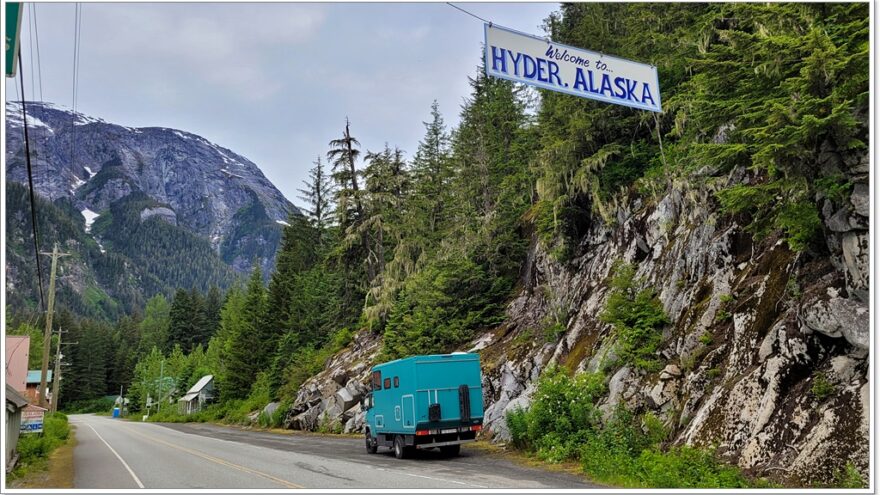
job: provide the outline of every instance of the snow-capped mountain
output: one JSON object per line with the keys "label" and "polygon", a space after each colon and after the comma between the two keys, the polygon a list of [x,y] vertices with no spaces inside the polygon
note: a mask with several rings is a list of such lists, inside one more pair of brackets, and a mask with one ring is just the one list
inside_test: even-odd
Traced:
{"label": "snow-capped mountain", "polygon": [[[224,261],[240,272],[248,271],[257,257],[265,273],[271,267],[280,230],[290,214],[300,213],[250,160],[195,134],[179,130],[161,127],[133,128],[106,122],[50,103],[28,102],[26,106],[35,186],[38,194],[52,201],[67,198],[84,217],[86,230],[116,202],[139,191],[159,204],[141,210],[141,220],[155,216],[186,229],[208,241]],[[6,180],[23,183],[27,181],[23,136],[21,103],[9,101],[6,105],[6,127],[7,135]]]}

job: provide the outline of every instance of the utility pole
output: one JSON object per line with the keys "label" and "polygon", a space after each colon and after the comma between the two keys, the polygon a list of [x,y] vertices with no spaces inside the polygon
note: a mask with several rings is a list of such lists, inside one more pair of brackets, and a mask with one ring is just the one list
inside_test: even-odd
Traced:
{"label": "utility pole", "polygon": [[59,257],[69,255],[66,253],[59,253],[57,241],[54,245],[52,253],[40,253],[52,256],[49,287],[47,314],[46,315],[46,325],[44,333],[44,341],[41,372],[41,380],[39,394],[39,406],[46,408],[46,396],[48,365],[51,345],[52,321],[54,310],[55,286],[57,263]]}
{"label": "utility pole", "polygon": [[57,412],[57,406],[60,401],[60,393],[59,391],[60,379],[62,372],[62,367],[65,363],[62,362],[62,354],[60,350],[62,344],[66,346],[78,344],[80,342],[62,342],[61,333],[68,333],[59,329],[59,334],[56,352],[56,363],[53,378],[53,388],[52,395],[53,399],[51,408],[53,412]]}
{"label": "utility pole", "polygon": [[60,352],[62,336],[62,331],[59,327],[58,338],[56,347],[55,364],[53,375],[52,396],[51,409],[52,413],[57,411],[58,397],[58,391],[60,376],[60,372],[61,352]]}
{"label": "utility pole", "polygon": [[157,413],[161,412],[162,395],[162,391],[164,384],[164,357],[160,365],[160,373],[159,390],[159,394],[157,408]]}

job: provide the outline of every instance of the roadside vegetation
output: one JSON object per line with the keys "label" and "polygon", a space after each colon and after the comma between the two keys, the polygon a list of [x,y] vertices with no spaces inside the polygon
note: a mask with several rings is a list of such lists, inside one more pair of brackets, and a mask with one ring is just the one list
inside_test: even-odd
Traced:
{"label": "roadside vegetation", "polygon": [[47,469],[49,455],[58,448],[66,443],[71,436],[71,431],[66,414],[59,412],[54,413],[47,413],[44,418],[44,429],[42,433],[21,434],[16,449],[19,455],[19,459],[9,476],[10,481],[19,479]]}
{"label": "roadside vegetation", "polygon": [[633,488],[726,488],[771,487],[766,480],[750,480],[736,468],[718,460],[712,451],[693,447],[668,445],[669,429],[651,412],[637,414],[621,406],[605,414],[594,405],[607,393],[607,377],[601,373],[578,373],[572,377],[563,367],[553,367],[543,372],[529,409],[511,411],[506,418],[514,446],[524,450],[549,463],[575,461],[580,463],[585,474],[595,481],[615,486]]}

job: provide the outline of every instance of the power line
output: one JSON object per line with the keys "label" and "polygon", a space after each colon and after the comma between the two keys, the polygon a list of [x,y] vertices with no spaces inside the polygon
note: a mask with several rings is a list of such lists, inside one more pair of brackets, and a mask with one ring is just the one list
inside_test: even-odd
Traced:
{"label": "power line", "polygon": [[33,31],[32,27],[33,17],[32,9],[33,5],[32,3],[28,3],[28,14],[29,54],[31,70],[30,74],[31,74],[32,97],[36,94],[35,85],[35,76],[36,72],[34,66],[34,52],[33,48],[34,44]]}
{"label": "power line", "polygon": [[466,14],[484,22],[491,25],[492,23],[493,22],[487,20],[468,11],[449,2],[446,2],[446,4]]}
{"label": "power line", "polygon": [[33,242],[36,261],[39,288],[41,308],[45,308],[45,303],[43,293],[43,288],[42,273],[39,249],[36,208],[30,150],[25,99],[23,68],[22,57],[19,55],[19,78],[21,89],[21,102],[23,121],[26,161],[28,180],[31,211]]}
{"label": "power line", "polygon": [[42,78],[40,49],[38,26],[37,21],[37,3],[31,3],[33,10],[34,33],[35,41],[35,46],[37,55],[38,85],[39,89],[40,101],[46,101],[43,99]]}
{"label": "power line", "polygon": [[74,45],[72,79],[72,105],[71,128],[71,167],[75,169],[76,151],[76,130],[77,108],[78,86],[79,56],[81,33],[81,4],[77,3],[75,7]]}

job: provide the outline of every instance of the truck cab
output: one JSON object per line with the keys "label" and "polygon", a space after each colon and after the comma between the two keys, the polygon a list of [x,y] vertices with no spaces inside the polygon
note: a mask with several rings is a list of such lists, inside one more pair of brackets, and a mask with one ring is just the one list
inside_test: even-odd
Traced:
{"label": "truck cab", "polygon": [[363,398],[362,407],[366,411],[365,426],[365,442],[368,453],[376,453],[379,447],[391,447],[397,458],[405,458],[415,450],[437,448],[447,455],[459,455],[461,444],[474,441],[483,424],[483,399],[479,355],[472,352],[409,357],[377,365],[371,369],[370,392]]}

